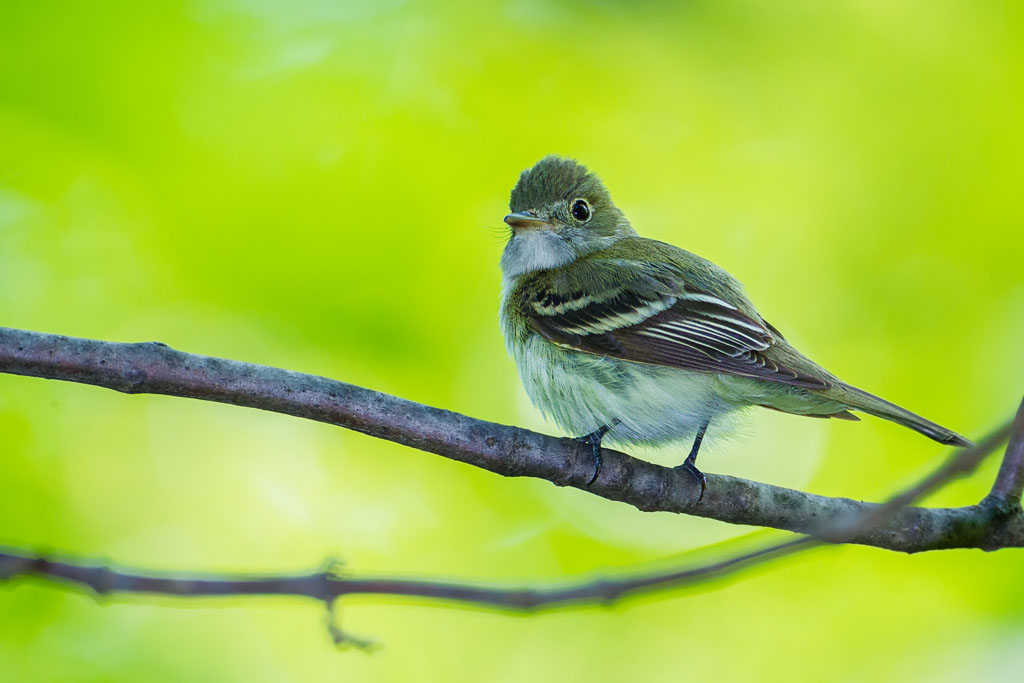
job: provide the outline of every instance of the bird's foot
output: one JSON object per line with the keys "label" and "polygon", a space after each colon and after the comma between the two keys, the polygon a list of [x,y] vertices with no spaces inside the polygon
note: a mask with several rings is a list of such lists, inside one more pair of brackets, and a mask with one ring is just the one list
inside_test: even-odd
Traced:
{"label": "bird's foot", "polygon": [[705,474],[698,469],[695,464],[695,458],[687,458],[683,463],[675,467],[676,470],[682,470],[690,474],[700,486],[700,495],[695,503],[700,503],[705,493],[707,486],[707,480]]}
{"label": "bird's foot", "polygon": [[588,488],[595,481],[599,474],[602,465],[601,446],[602,440],[604,436],[611,428],[607,425],[603,425],[593,432],[583,436],[575,437],[574,440],[591,446],[595,467],[593,475],[587,484]]}

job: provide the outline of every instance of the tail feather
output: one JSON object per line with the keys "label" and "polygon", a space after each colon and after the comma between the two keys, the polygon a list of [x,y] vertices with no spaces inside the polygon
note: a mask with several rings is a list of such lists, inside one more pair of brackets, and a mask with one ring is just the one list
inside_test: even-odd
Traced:
{"label": "tail feather", "polygon": [[942,444],[964,447],[974,445],[971,441],[957,433],[883,399],[849,385],[833,388],[839,390],[835,399],[847,405],[850,409],[859,411],[894,422],[914,430]]}

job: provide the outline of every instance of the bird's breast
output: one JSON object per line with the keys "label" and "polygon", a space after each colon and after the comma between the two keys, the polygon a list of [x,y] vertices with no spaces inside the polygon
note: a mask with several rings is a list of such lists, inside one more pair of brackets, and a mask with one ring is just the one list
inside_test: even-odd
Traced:
{"label": "bird's breast", "polygon": [[715,375],[626,361],[558,346],[532,331],[507,336],[509,350],[515,362],[527,395],[538,409],[572,435],[588,434],[604,425],[614,426],[608,436],[610,443],[655,445],[691,437],[703,419],[737,408],[720,395]]}

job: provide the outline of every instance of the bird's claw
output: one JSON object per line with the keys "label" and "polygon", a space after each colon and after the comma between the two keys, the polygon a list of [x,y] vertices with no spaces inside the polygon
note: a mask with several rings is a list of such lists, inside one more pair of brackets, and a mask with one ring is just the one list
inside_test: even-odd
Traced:
{"label": "bird's claw", "polygon": [[705,474],[698,469],[693,461],[692,462],[689,458],[674,469],[685,471],[693,477],[700,486],[700,494],[696,502],[696,503],[700,503],[704,496],[707,486],[707,480]]}
{"label": "bird's claw", "polygon": [[588,487],[593,484],[596,480],[600,472],[602,464],[601,447],[603,436],[611,429],[607,426],[603,426],[589,434],[578,437],[574,437],[574,440],[591,446],[595,467],[593,475],[587,484]]}

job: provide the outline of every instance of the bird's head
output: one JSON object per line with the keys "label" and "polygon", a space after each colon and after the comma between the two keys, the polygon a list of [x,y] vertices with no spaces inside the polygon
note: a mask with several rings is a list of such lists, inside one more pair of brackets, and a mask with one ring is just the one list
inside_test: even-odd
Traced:
{"label": "bird's head", "polygon": [[576,161],[549,155],[522,173],[511,194],[510,203],[511,212],[503,219],[512,231],[502,259],[502,267],[507,277],[565,265],[582,256],[604,248],[622,237],[635,234],[627,219],[613,203],[607,190],[597,177]]}

